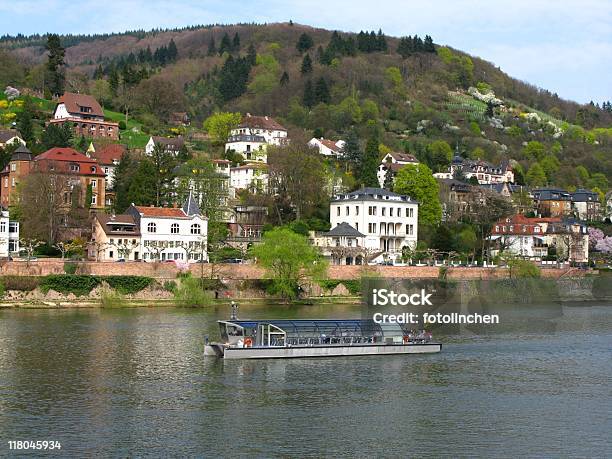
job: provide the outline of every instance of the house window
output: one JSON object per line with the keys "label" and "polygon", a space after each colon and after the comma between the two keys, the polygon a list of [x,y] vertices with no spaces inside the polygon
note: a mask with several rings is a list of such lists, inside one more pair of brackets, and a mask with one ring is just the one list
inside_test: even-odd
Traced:
{"label": "house window", "polygon": [[179,232],[179,225],[177,223],[173,223],[171,226],[171,234],[178,234]]}
{"label": "house window", "polygon": [[70,170],[73,172],[78,172],[80,169],[78,164],[71,164],[70,166]]}
{"label": "house window", "polygon": [[386,208],[384,207],[382,207],[381,214],[382,216],[386,216]]}
{"label": "house window", "polygon": [[11,186],[14,187],[16,186],[16,182],[15,178],[12,178],[11,181]]}
{"label": "house window", "polygon": [[201,234],[201,229],[199,224],[192,224],[191,227],[191,234],[197,234],[197,235]]}
{"label": "house window", "polygon": [[16,171],[16,164],[14,163],[13,162],[10,166],[10,170],[12,171]]}
{"label": "house window", "polygon": [[6,231],[6,222],[2,221],[1,223],[0,221],[0,232],[3,233]]}
{"label": "house window", "polygon": [[91,181],[92,188],[96,188],[97,184],[97,180],[92,180],[94,181]]}
{"label": "house window", "polygon": [[346,214],[347,217],[350,213],[349,206],[346,206],[345,210]]}
{"label": "house window", "polygon": [[114,257],[114,253],[111,249],[111,251],[109,251],[109,258],[113,258]]}
{"label": "house window", "polygon": [[358,217],[359,213],[359,206],[355,206],[355,213]]}
{"label": "house window", "polygon": [[5,178],[4,185],[5,188],[9,187],[8,186],[8,178],[9,177]]}
{"label": "house window", "polygon": [[147,231],[150,233],[156,233],[156,223],[150,222],[147,226]]}
{"label": "house window", "polygon": [[338,206],[337,209],[337,216],[341,216],[340,215],[341,210],[340,212],[340,206]]}
{"label": "house window", "polygon": [[389,216],[392,217],[394,216],[394,208],[391,207],[389,210]]}
{"label": "house window", "polygon": [[97,204],[97,195],[93,194],[95,195],[92,195],[91,204],[93,205]]}

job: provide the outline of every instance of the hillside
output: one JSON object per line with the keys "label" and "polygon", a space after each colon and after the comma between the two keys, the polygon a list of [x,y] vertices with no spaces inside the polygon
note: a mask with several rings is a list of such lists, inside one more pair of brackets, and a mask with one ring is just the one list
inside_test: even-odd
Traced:
{"label": "hillside", "polygon": [[[594,187],[605,193],[612,173],[612,113],[593,105],[582,106],[510,77],[492,64],[448,47],[428,44],[424,37],[409,40],[373,33],[359,34],[339,33],[286,22],[282,24],[192,27],[178,30],[127,33],[104,36],[61,36],[66,50],[66,89],[94,94],[118,121],[125,109],[137,121],[129,126],[132,146],[140,146],[147,133],[167,133],[169,114],[175,111],[188,111],[193,121],[190,130],[197,131],[206,117],[218,110],[272,115],[298,134],[343,138],[353,129],[363,143],[375,132],[380,133],[381,153],[388,149],[409,151],[436,170],[444,170],[453,153],[497,163],[515,159],[518,179],[535,186]],[[0,84],[32,89],[44,96],[45,37],[3,37],[0,43]],[[216,145],[202,147],[214,154],[222,154]]]}

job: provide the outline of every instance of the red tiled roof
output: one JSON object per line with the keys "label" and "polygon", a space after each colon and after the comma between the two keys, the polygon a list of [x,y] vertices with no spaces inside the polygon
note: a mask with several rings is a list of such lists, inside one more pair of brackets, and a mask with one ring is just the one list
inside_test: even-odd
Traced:
{"label": "red tiled roof", "polygon": [[[40,170],[50,170],[53,163],[53,168],[61,172],[75,173],[78,175],[91,175],[104,177],[105,175],[98,167],[98,162],[94,159],[90,158],[83,154],[71,148],[63,148],[55,147],[39,155],[34,158],[35,163],[37,164]],[[73,171],[69,170],[69,164],[75,164],[79,164],[79,171]]]}
{"label": "red tiled roof", "polygon": [[335,142],[331,140],[321,138],[323,139],[319,139],[319,142],[324,145],[324,146],[337,153],[341,151],[341,147],[337,146]]}
{"label": "red tiled roof", "polygon": [[[561,222],[561,218],[557,217],[547,218],[533,218],[527,217],[521,214],[518,214],[511,217],[500,220],[493,227],[492,234],[510,234],[514,235],[527,234],[536,234],[541,235],[545,233],[540,225],[544,223],[556,223]],[[535,231],[536,227],[540,228],[537,233]],[[510,226],[512,226],[512,230],[510,230]]]}
{"label": "red tiled roof", "polygon": [[[89,95],[66,92],[59,100],[59,103],[64,103],[68,112],[71,114],[98,116],[103,117],[104,115],[102,108],[93,96]],[[91,111],[83,111],[83,107],[87,107],[91,109]]]}
{"label": "red tiled roof", "polygon": [[391,152],[390,154],[396,161],[411,162],[418,162],[417,158],[410,154],[398,152]]}
{"label": "red tiled roof", "polygon": [[122,155],[127,151],[127,146],[122,144],[110,144],[97,146],[94,144],[95,151],[91,156],[97,160],[99,164],[104,165],[111,165],[121,160]]}
{"label": "red tiled roof", "polygon": [[244,127],[260,129],[273,130],[281,130],[286,131],[286,128],[281,125],[272,118],[267,116],[254,116],[247,114],[242,120],[238,127]]}
{"label": "red tiled roof", "polygon": [[231,163],[231,161],[226,159],[213,159],[212,162],[215,163],[224,164]]}
{"label": "red tiled roof", "polygon": [[138,212],[142,214],[145,217],[160,217],[179,218],[183,218],[188,217],[181,208],[166,208],[156,207],[138,206],[134,206]]}

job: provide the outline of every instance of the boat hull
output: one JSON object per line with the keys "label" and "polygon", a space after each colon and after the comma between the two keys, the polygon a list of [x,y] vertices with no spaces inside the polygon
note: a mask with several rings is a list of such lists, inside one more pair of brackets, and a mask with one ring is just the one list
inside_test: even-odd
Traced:
{"label": "boat hull", "polygon": [[228,359],[253,359],[286,358],[332,357],[347,356],[380,355],[409,354],[420,354],[437,353],[441,351],[441,343],[429,342],[431,343],[391,344],[370,344],[343,346],[302,346],[280,347],[249,347],[245,348],[233,347],[222,347],[222,355],[218,355],[221,350],[219,345],[208,345],[211,349],[205,350],[205,355],[214,355]]}

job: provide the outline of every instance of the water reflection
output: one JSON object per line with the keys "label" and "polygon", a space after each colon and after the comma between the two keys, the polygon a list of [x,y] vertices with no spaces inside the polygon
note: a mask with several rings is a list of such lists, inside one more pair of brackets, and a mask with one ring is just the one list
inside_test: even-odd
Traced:
{"label": "water reflection", "polygon": [[[216,319],[228,317],[226,307],[214,310],[152,309],[45,311],[0,310],[0,429],[2,440],[18,438],[53,438],[62,441],[66,456],[226,455],[402,455],[465,456],[477,454],[558,455],[605,456],[609,450],[610,412],[612,408],[610,353],[612,346],[612,308],[604,306],[566,305],[556,310],[518,307],[507,311],[499,330],[441,328],[436,333],[444,344],[443,353],[430,355],[245,361],[226,361],[202,357],[204,336],[217,337]],[[281,306],[241,307],[242,318],[299,318],[360,317],[358,305],[289,307]]]}

